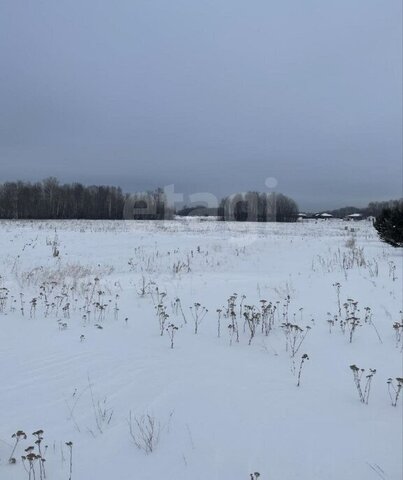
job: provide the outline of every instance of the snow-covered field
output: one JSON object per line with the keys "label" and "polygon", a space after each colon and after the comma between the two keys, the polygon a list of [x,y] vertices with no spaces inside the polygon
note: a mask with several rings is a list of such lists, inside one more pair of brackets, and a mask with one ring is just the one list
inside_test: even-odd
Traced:
{"label": "snow-covered field", "polygon": [[[250,480],[252,472],[260,472],[260,480],[400,480],[402,471],[402,396],[393,408],[386,379],[402,377],[401,330],[394,322],[402,323],[402,252],[381,243],[369,222],[346,223],[339,221],[306,222],[295,224],[232,224],[194,219],[168,222],[2,221],[0,229],[0,480],[29,479],[21,458],[28,446],[36,446],[32,432],[43,429],[42,451],[48,480],[69,480],[72,450],[72,480]],[[363,391],[370,368],[374,369],[368,404],[361,402],[350,365],[354,364],[366,370],[361,380]],[[135,440],[143,446],[136,420],[147,430],[149,420],[155,425],[150,453],[136,447]],[[24,430],[13,456],[17,463],[9,464],[17,430]],[[32,461],[37,480],[41,478],[39,459]],[[303,354],[310,356],[303,363],[298,387],[298,378]],[[195,335],[195,316],[203,317]]]}

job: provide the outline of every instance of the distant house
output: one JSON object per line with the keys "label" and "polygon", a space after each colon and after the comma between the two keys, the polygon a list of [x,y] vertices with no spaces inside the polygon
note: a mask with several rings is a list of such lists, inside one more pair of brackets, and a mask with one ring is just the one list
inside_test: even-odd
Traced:
{"label": "distant house", "polygon": [[348,214],[345,218],[344,216],[344,220],[350,221],[354,221],[363,220],[364,217],[363,216],[361,213],[354,213],[349,215]]}
{"label": "distant house", "polygon": [[324,212],[325,213],[322,213],[315,215],[317,218],[324,219],[329,219],[334,218],[333,215],[332,215],[328,213]]}

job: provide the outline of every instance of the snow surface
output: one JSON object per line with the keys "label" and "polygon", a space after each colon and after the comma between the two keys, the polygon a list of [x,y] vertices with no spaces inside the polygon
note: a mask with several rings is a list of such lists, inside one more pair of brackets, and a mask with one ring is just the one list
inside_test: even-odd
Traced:
{"label": "snow surface", "polygon": [[[250,480],[250,472],[261,472],[260,480],[342,480],[401,479],[402,467],[402,398],[393,408],[387,390],[386,379],[402,376],[401,343],[397,346],[393,322],[401,322],[402,298],[402,252],[380,242],[372,226],[363,221],[352,228],[340,221],[326,222],[305,221],[292,224],[261,224],[229,223],[184,219],[170,222],[0,221],[0,288],[4,298],[0,316],[0,480],[28,479],[20,458],[27,446],[34,445],[31,433],[43,428],[46,451],[46,475],[49,480],[69,479],[69,451],[64,442],[73,441],[73,480]],[[244,304],[259,306],[262,298],[277,306],[274,327],[266,337],[259,329],[249,346],[243,320],[238,317],[240,340],[230,345],[227,318],[221,318],[221,337],[217,337],[217,309],[225,310],[229,296],[237,292],[237,310],[244,294]],[[160,440],[154,451],[148,455],[134,445],[128,427],[129,411],[133,417],[149,414],[161,424]],[[338,311],[336,283],[340,283],[341,305],[348,299],[358,301],[360,322],[351,344],[336,322],[329,334],[329,321]],[[286,296],[290,295],[288,322],[311,327],[296,356],[296,370],[294,374],[282,324]],[[360,403],[349,365],[376,369],[368,405]],[[156,309],[156,288],[167,294],[162,300],[170,319],[178,328],[172,350],[167,332],[161,337]],[[195,335],[190,308],[196,301],[209,310]],[[17,446],[14,466],[8,463],[13,443],[11,435],[21,428],[29,437]],[[302,370],[300,387],[295,386],[302,353],[310,355]],[[371,307],[373,324],[364,321],[365,307]],[[173,305],[179,297],[187,323]],[[98,405],[105,413],[106,420],[96,422]],[[101,315],[95,304],[107,305]],[[147,294],[141,296],[143,280]],[[87,301],[90,313],[85,319]]]}

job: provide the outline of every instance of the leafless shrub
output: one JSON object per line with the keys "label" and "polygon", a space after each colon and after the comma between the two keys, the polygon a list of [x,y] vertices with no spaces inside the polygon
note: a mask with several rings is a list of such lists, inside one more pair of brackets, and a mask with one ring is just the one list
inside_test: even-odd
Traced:
{"label": "leafless shrub", "polygon": [[332,285],[335,287],[336,291],[337,298],[338,310],[338,314],[340,318],[342,313],[341,308],[341,302],[340,298],[341,288],[341,284],[337,282],[336,283]]}
{"label": "leafless shrub", "polygon": [[372,379],[376,372],[376,369],[369,369],[369,374],[365,375],[366,381],[364,387],[361,383],[365,373],[365,369],[360,369],[355,364],[350,366],[351,371],[352,369],[355,384],[359,395],[360,401],[363,403],[368,404],[369,397],[370,393]]}
{"label": "leafless shrub", "polygon": [[175,335],[179,328],[172,323],[168,325],[168,326],[166,329],[168,333],[170,340],[170,344],[172,350],[174,347],[174,341]]}
{"label": "leafless shrub", "polygon": [[299,366],[298,377],[297,385],[298,387],[300,386],[301,378],[302,371],[304,363],[307,360],[309,360],[309,356],[307,354],[303,354],[301,358],[300,367]]}
{"label": "leafless shrub", "polygon": [[233,343],[233,339],[235,336],[236,342],[239,342],[239,330],[238,326],[236,308],[237,294],[235,293],[229,297],[227,301],[227,308],[224,315],[227,318],[232,322],[228,326],[228,330],[230,338],[230,347]]}
{"label": "leafless shrub", "polygon": [[260,311],[261,321],[261,330],[267,337],[274,326],[276,306],[270,302],[265,299],[260,300],[261,307]]}
{"label": "leafless shrub", "polygon": [[255,473],[251,473],[250,476],[250,480],[258,480],[260,477],[261,476],[259,472],[253,472]]}
{"label": "leafless shrub", "polygon": [[[98,432],[102,434],[107,426],[110,424],[113,414],[113,409],[109,408],[108,406],[106,397],[101,400],[95,398],[91,382],[88,376],[88,387],[90,392],[92,408],[94,416],[95,422]],[[89,432],[93,433],[92,431]]]}
{"label": "leafless shrub", "polygon": [[14,440],[14,445],[8,461],[11,465],[16,463],[16,459],[14,458],[14,454],[18,445],[21,440],[26,440],[27,436],[24,431],[20,430],[17,431],[17,432],[12,435],[12,437]]}
{"label": "leafless shrub", "polygon": [[388,387],[388,391],[392,404],[392,406],[396,406],[399,398],[400,393],[403,387],[403,378],[397,377],[396,380],[396,385],[394,384],[394,380],[390,377],[387,381]]}
{"label": "leafless shrub", "polygon": [[65,443],[69,450],[69,480],[72,480],[73,462],[73,443],[70,441]]}
{"label": "leafless shrub", "polygon": [[149,414],[143,415],[139,417],[133,417],[130,410],[128,422],[130,435],[137,448],[143,451],[147,454],[149,454],[153,452],[159,443],[161,431],[161,423],[153,416]]}
{"label": "leafless shrub", "polygon": [[256,329],[259,324],[261,317],[261,313],[256,310],[254,306],[246,305],[245,306],[245,310],[243,314],[245,319],[246,324],[248,325],[250,334],[248,344],[251,345],[251,343],[256,333]]}
{"label": "leafless shrub", "polygon": [[198,332],[199,326],[202,321],[205,317],[208,312],[208,310],[199,303],[197,302],[195,303],[194,303],[193,307],[190,307],[191,314],[193,318],[194,322],[194,333],[197,334]]}
{"label": "leafless shrub", "polygon": [[311,327],[306,325],[305,330],[296,324],[288,323],[283,323],[281,326],[285,335],[286,339],[286,349],[290,354],[291,358],[294,358],[296,354],[297,354]]}
{"label": "leafless shrub", "polygon": [[187,320],[183,310],[181,301],[179,297],[176,297],[174,301],[171,302],[171,306],[172,312],[176,317],[180,317],[181,316],[185,325],[187,324]]}

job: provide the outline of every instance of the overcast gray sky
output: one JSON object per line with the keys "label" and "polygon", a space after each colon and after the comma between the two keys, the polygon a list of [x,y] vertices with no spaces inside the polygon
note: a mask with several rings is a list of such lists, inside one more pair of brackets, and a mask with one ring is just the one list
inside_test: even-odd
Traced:
{"label": "overcast gray sky", "polygon": [[328,208],[351,204],[364,205],[370,200],[396,198],[402,195],[402,0],[23,0],[0,0],[0,181],[20,179],[37,180],[52,175],[62,180],[120,185],[128,192],[174,183],[176,190],[188,193],[207,191],[219,195],[248,190],[266,191],[265,179],[272,176],[278,180],[277,190],[294,197],[303,209]]}

